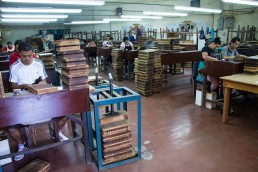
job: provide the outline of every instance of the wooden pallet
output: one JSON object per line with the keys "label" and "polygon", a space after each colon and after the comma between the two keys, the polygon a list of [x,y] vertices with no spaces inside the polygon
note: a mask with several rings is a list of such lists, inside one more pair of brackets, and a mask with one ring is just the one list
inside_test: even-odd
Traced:
{"label": "wooden pallet", "polygon": [[36,84],[34,85],[29,85],[28,88],[29,91],[36,94],[44,94],[58,91],[58,87],[52,86],[54,85],[46,84]]}

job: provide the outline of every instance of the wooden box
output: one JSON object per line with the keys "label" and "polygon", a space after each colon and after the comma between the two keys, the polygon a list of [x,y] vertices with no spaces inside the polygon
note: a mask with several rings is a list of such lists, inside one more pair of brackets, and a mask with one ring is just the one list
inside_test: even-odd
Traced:
{"label": "wooden box", "polygon": [[29,91],[36,94],[44,94],[58,91],[58,88],[49,84],[36,84],[34,85],[30,85],[28,88]]}
{"label": "wooden box", "polygon": [[30,163],[18,171],[19,172],[46,172],[50,170],[50,163],[39,159],[36,159],[34,160]]}

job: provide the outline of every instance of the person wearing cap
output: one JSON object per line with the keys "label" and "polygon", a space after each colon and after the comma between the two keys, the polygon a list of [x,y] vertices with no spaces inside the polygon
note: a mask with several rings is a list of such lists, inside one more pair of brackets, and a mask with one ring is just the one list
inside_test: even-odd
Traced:
{"label": "person wearing cap", "polygon": [[49,35],[42,35],[42,41],[45,43],[44,50],[45,53],[54,53],[55,45],[54,45],[53,41],[50,40],[48,36]]}
{"label": "person wearing cap", "polygon": [[144,44],[145,49],[152,48],[150,47],[155,47],[154,38],[154,37],[150,35],[148,38],[149,39],[145,41]]}
{"label": "person wearing cap", "polygon": [[15,46],[11,43],[13,42],[8,41],[6,46],[2,49],[3,52],[7,52],[11,53],[15,51]]}

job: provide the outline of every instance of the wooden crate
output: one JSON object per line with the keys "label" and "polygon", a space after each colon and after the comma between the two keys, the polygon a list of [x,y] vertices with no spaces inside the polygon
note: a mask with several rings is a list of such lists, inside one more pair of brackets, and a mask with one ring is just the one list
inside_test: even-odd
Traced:
{"label": "wooden crate", "polygon": [[49,84],[34,84],[36,85],[32,85],[28,86],[28,90],[33,93],[38,94],[44,94],[58,91],[58,87],[53,86]]}
{"label": "wooden crate", "polygon": [[50,169],[50,163],[39,159],[36,159],[34,160],[30,163],[18,171],[19,172],[48,172]]}

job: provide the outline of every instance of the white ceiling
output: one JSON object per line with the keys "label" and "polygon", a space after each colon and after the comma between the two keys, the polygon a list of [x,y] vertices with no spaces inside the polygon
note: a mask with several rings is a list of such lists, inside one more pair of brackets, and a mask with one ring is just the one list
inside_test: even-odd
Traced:
{"label": "white ceiling", "polygon": [[[144,0],[146,1],[140,0],[106,0],[105,6],[89,6],[67,5],[60,5],[38,4],[16,3],[8,3],[1,0],[0,3],[0,7],[42,7],[65,8],[81,8],[83,9],[82,13],[78,14],[69,14],[69,17],[66,19],[58,19],[57,23],[61,23],[74,21],[85,20],[96,20],[101,19],[105,17],[116,17],[115,9],[118,7],[122,7],[123,11],[123,14],[132,15],[141,15],[143,10],[147,10],[168,12],[173,11],[173,5],[179,5],[190,6],[190,0]],[[219,0],[201,0],[201,7],[212,8],[218,8],[216,9],[222,8],[228,10],[243,8],[254,8],[251,6],[247,6],[231,5],[231,6],[227,3],[223,3]],[[6,24],[1,23],[4,25]]]}

